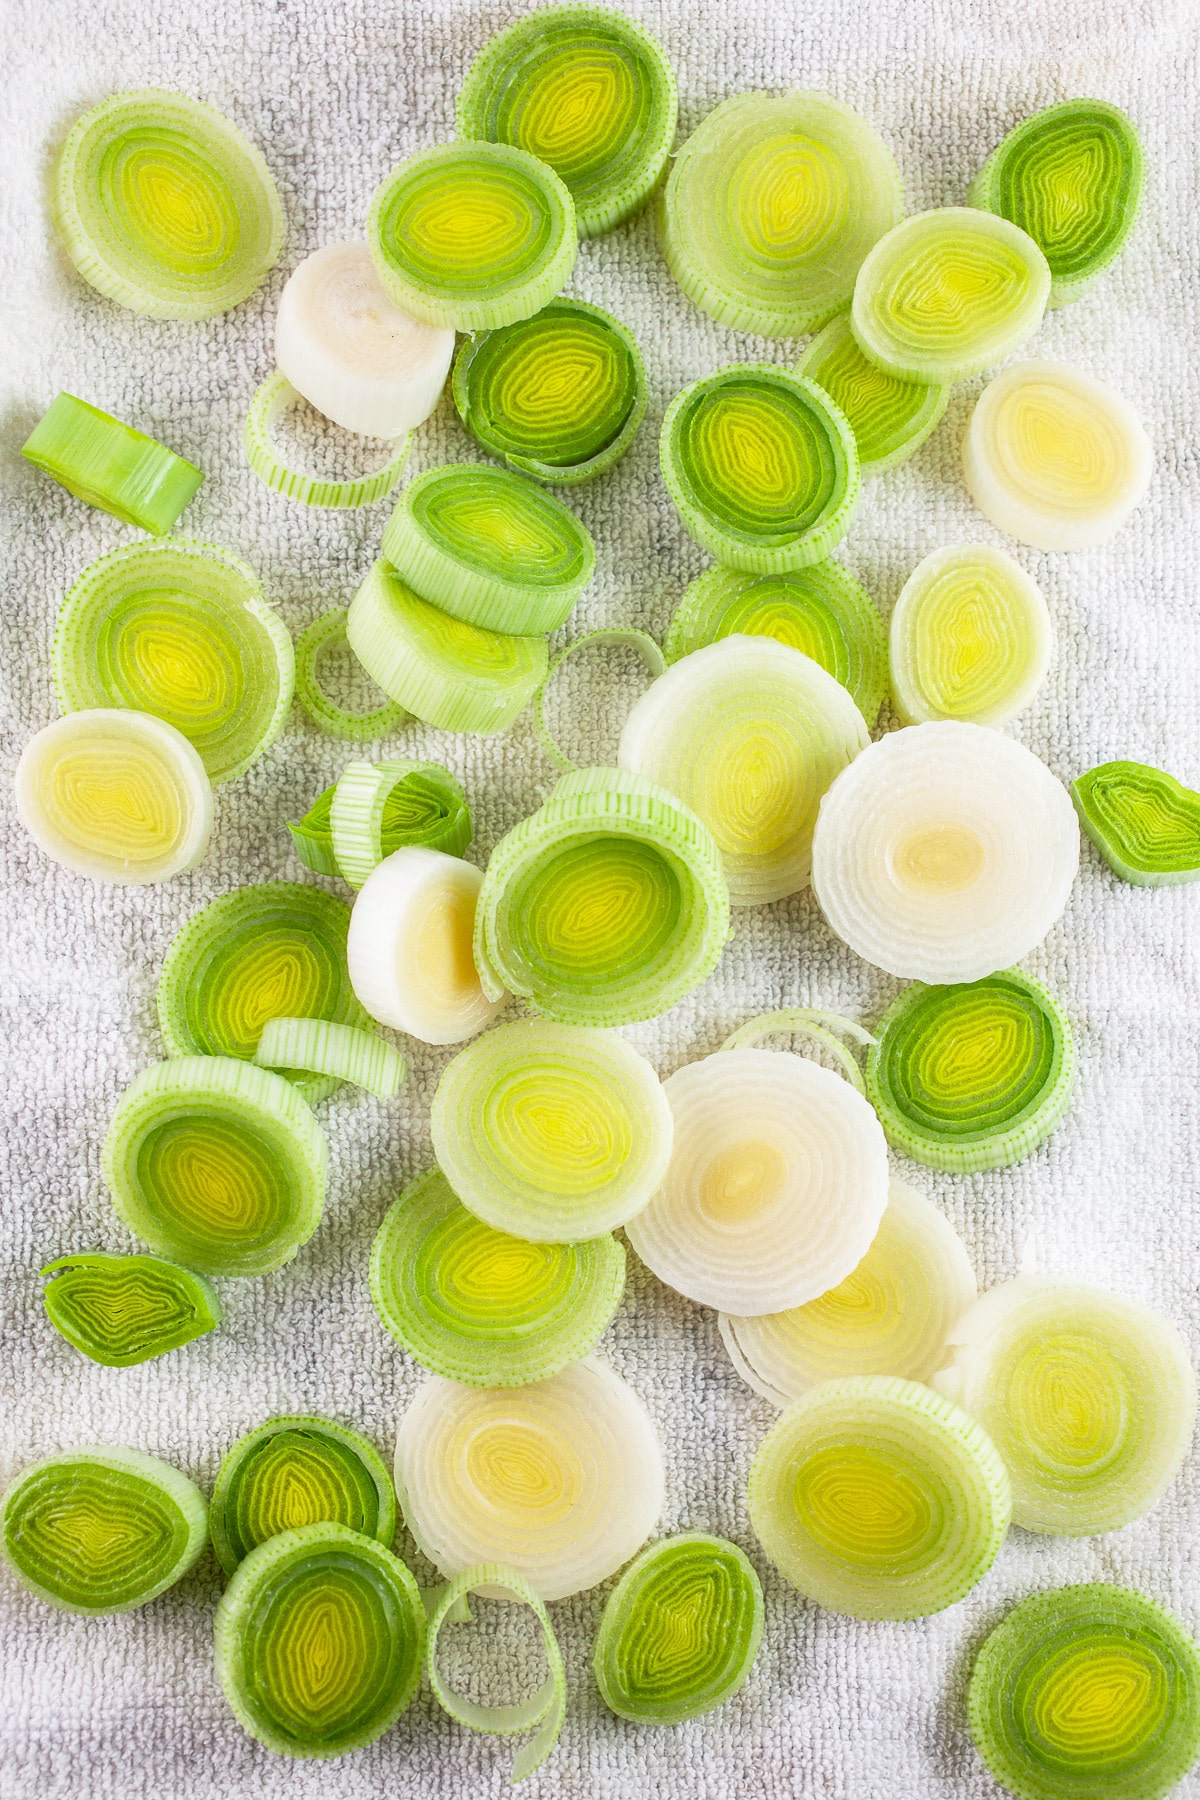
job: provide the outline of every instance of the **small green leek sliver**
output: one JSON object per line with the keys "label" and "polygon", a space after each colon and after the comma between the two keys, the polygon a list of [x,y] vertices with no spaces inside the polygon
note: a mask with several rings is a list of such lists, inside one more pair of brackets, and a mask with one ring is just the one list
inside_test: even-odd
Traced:
{"label": "small green leek sliver", "polygon": [[846,416],[854,436],[863,474],[876,474],[907,461],[932,433],[947,408],[950,386],[906,381],[886,373],[865,357],[852,332],[849,313],[841,313],[811,343],[797,366],[797,372],[821,386]]}
{"label": "small green leek sliver", "polygon": [[291,838],[293,850],[298,859],[313,872],[335,878],[341,873],[333,847],[331,820],[332,801],[336,788],[336,783],[322,791],[301,819],[287,822],[287,829]]}
{"label": "small green leek sliver", "polygon": [[222,1307],[208,1280],[177,1264],[146,1255],[117,1256],[100,1253],[84,1253],[57,1259],[41,1269],[42,1277],[50,1277],[42,1295],[47,1315],[57,1331],[90,1360],[111,1367],[132,1366],[169,1352],[213,1330],[222,1320]]}
{"label": "small green leek sliver", "polygon": [[222,1460],[213,1493],[208,1526],[221,1568],[229,1575],[260,1544],[283,1532],[322,1522],[338,1524],[390,1548],[395,1531],[396,1507],[391,1477],[374,1446],[361,1434],[324,1418],[303,1415],[275,1417],[239,1439]]}
{"label": "small green leek sliver", "polygon": [[330,735],[345,740],[365,743],[393,734],[408,721],[409,713],[391,698],[365,712],[351,712],[332,700],[321,685],[320,672],[323,659],[348,642],[348,610],[339,606],[322,614],[307,627],[296,643],[296,696],[313,723]]}
{"label": "small green leek sliver", "polygon": [[158,535],[169,532],[205,478],[202,471],[151,438],[68,393],[60,392],[22,447],[21,455],[51,476],[76,497],[131,525]]}
{"label": "small green leek sliver", "polygon": [[1076,779],[1069,788],[1083,827],[1113,871],[1128,883],[1148,887],[1186,883],[1200,879],[1200,793],[1183,786],[1173,776],[1150,765],[1126,760],[1101,764]]}

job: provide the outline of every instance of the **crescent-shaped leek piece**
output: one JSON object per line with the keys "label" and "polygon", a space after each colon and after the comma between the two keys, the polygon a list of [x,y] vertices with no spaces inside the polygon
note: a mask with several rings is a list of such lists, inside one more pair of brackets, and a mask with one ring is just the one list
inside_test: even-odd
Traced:
{"label": "crescent-shaped leek piece", "polygon": [[949,718],[999,726],[1029,705],[1044,680],[1053,644],[1053,628],[1043,594],[1029,575],[1004,552],[986,545],[963,544],[932,552],[915,568],[897,599],[890,623],[891,686],[897,712],[906,724]]}
{"label": "crescent-shaped leek piece", "polygon": [[305,1017],[275,1017],[265,1023],[254,1058],[257,1065],[285,1073],[296,1071],[354,1084],[380,1097],[391,1098],[397,1094],[406,1076],[406,1061],[399,1051],[373,1032],[358,1027]]}
{"label": "crescent-shaped leek piece", "polygon": [[[348,609],[333,608],[321,615],[304,630],[296,642],[295,694],[308,716],[321,730],[339,739],[363,743],[391,735],[407,722],[409,713],[387,695],[380,705],[364,712],[351,712],[336,703],[324,689],[321,678],[323,661],[348,643]],[[321,872],[334,874],[338,872],[336,865]]]}
{"label": "crescent-shaped leek piece", "polygon": [[48,1281],[42,1295],[47,1315],[55,1330],[91,1361],[111,1367],[128,1367],[165,1354],[213,1330],[223,1319],[219,1300],[208,1280],[177,1264],[146,1255],[115,1256],[102,1253],[81,1253],[56,1259],[40,1271]]}
{"label": "crescent-shaped leek piece", "polygon": [[278,369],[263,381],[250,400],[243,431],[243,446],[248,466],[268,487],[303,505],[331,509],[352,509],[382,499],[394,489],[404,472],[410,447],[407,433],[390,446],[391,454],[384,465],[365,474],[330,478],[298,465],[295,456],[283,457],[274,444],[275,429],[285,412],[303,403],[304,397]]}
{"label": "crescent-shaped leek piece", "polygon": [[315,873],[336,877],[341,873],[333,848],[331,821],[332,802],[336,787],[336,783],[322,791],[301,819],[287,822],[287,829],[292,842],[293,852],[303,864]]}
{"label": "crescent-shaped leek piece", "polygon": [[387,856],[404,845],[416,845],[459,857],[471,841],[473,829],[470,811],[458,780],[442,765],[409,761],[382,761],[378,763],[354,762],[347,765],[334,788],[329,811],[331,842],[338,869],[353,888],[360,888],[370,873]]}
{"label": "crescent-shaped leek piece", "polygon": [[905,380],[885,372],[864,354],[851,329],[849,312],[839,314],[814,339],[797,365],[797,372],[821,386],[845,415],[853,433],[863,475],[878,473],[906,462],[932,433],[947,408],[950,385]]}
{"label": "crescent-shaped leek piece", "polygon": [[1082,826],[1111,868],[1124,880],[1139,886],[1171,885],[1200,879],[1200,793],[1183,786],[1173,776],[1152,766],[1125,760],[1101,764],[1074,780],[1070,789]]}
{"label": "crescent-shaped leek piece", "polygon": [[231,1575],[252,1550],[281,1533],[324,1522],[340,1525],[390,1548],[395,1531],[396,1505],[390,1474],[374,1446],[358,1432],[322,1417],[284,1415],[272,1419],[239,1439],[225,1455],[216,1478],[209,1515],[209,1529],[215,1551],[225,1573]]}
{"label": "crescent-shaped leek piece", "polygon": [[22,457],[51,476],[77,498],[143,530],[159,535],[169,532],[205,478],[202,471],[145,434],[68,393],[60,391],[21,448]]}

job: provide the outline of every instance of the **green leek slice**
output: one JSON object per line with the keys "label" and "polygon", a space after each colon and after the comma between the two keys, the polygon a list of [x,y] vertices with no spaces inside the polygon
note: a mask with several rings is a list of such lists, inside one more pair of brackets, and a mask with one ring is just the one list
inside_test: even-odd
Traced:
{"label": "green leek slice", "polygon": [[76,497],[124,522],[157,535],[169,532],[205,478],[203,472],[150,437],[68,393],[60,392],[21,448],[22,457],[51,476]]}
{"label": "green leek slice", "polygon": [[853,433],[863,474],[877,474],[907,461],[928,438],[944,414],[949,398],[949,385],[906,381],[884,372],[864,355],[851,329],[849,313],[838,314],[811,343],[797,366],[797,372],[821,386],[845,415]]}
{"label": "green leek slice", "polygon": [[374,1446],[358,1432],[326,1419],[301,1414],[275,1417],[239,1439],[225,1455],[215,1483],[209,1515],[209,1527],[214,1549],[223,1569],[230,1576],[251,1551],[277,1534],[324,1522],[339,1524],[390,1548],[395,1531],[396,1505],[390,1474]]}
{"label": "green leek slice", "polygon": [[268,487],[304,505],[329,509],[350,509],[375,502],[390,493],[399,482],[407,462],[410,434],[406,433],[393,443],[391,456],[382,467],[360,476],[331,479],[297,466],[280,455],[273,443],[274,429],[283,414],[304,399],[283,374],[276,370],[256,389],[246,416],[243,434],[243,448],[250,468]]}
{"label": "green leek slice", "polygon": [[549,759],[561,772],[573,772],[579,767],[563,753],[548,723],[546,713],[546,698],[551,685],[562,666],[581,652],[609,645],[634,650],[653,679],[662,675],[666,667],[663,655],[655,639],[638,629],[604,628],[586,634],[574,640],[561,651],[550,665],[536,696],[533,711],[534,730],[540,744]]}
{"label": "green leek slice", "polygon": [[308,1018],[275,1017],[265,1023],[254,1058],[257,1065],[285,1072],[297,1070],[355,1084],[380,1097],[390,1099],[398,1093],[406,1074],[405,1059],[396,1049],[374,1033],[355,1026]]}
{"label": "green leek slice", "polygon": [[209,1281],[177,1264],[146,1255],[117,1256],[100,1253],[81,1253],[56,1259],[40,1271],[48,1279],[43,1295],[46,1314],[57,1331],[90,1360],[111,1367],[129,1367],[164,1354],[212,1331],[222,1321],[222,1307]]}
{"label": "green leek slice", "polygon": [[470,842],[473,828],[469,809],[458,781],[442,765],[408,761],[384,761],[377,764],[350,762],[335,786],[329,812],[332,845],[338,868],[352,887],[359,888],[374,868],[401,845],[419,845],[459,857]]}
{"label": "green leek slice", "polygon": [[300,820],[287,822],[287,829],[291,838],[293,850],[298,859],[313,872],[336,878],[341,872],[333,848],[331,820],[332,801],[336,788],[336,782],[323,791]]}
{"label": "green leek slice", "polygon": [[1138,886],[1172,885],[1200,879],[1200,793],[1183,786],[1171,775],[1152,766],[1126,760],[1101,764],[1074,780],[1070,789],[1082,826],[1111,868],[1123,879]]}
{"label": "green leek slice", "polygon": [[329,735],[349,741],[368,742],[393,734],[408,720],[408,712],[388,696],[381,705],[364,712],[352,712],[334,703],[321,685],[321,663],[332,653],[348,642],[348,609],[334,608],[321,615],[306,628],[296,643],[296,696],[314,723]]}
{"label": "green leek slice", "polygon": [[915,568],[898,597],[890,624],[890,660],[893,697],[900,717],[907,723],[954,717],[985,725],[999,725],[1028,706],[1042,683],[1051,653],[1054,633],[1045,600],[1033,579],[1004,552],[985,545],[963,544],[932,552]]}

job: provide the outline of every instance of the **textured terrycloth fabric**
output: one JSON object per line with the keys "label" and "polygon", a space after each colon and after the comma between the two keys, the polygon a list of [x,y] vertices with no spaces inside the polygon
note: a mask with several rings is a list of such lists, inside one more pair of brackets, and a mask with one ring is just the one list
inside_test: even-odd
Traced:
{"label": "textured terrycloth fabric", "polygon": [[[209,472],[183,526],[245,555],[293,629],[349,596],[376,552],[387,504],[348,515],[310,513],[265,490],[243,466],[239,433],[250,394],[271,367],[271,317],[286,272],[320,243],[362,233],[371,192],[398,158],[452,133],[454,90],[476,49],[519,11],[509,0],[105,0],[9,1],[0,193],[0,295],[8,320],[0,369],[7,524],[0,629],[5,960],[0,996],[6,1103],[0,1263],[0,1479],[50,1450],[92,1440],[137,1444],[209,1483],[233,1438],[277,1410],[316,1410],[357,1425],[389,1450],[398,1415],[423,1378],[377,1324],[365,1281],[372,1233],[403,1182],[429,1162],[428,1101],[446,1053],[414,1047],[410,1085],[394,1104],[345,1091],[321,1107],[333,1154],[326,1221],[292,1266],[263,1279],[220,1283],[229,1316],[222,1330],[162,1360],[122,1372],[89,1365],[51,1331],[40,1310],[38,1267],[68,1249],[132,1247],[103,1190],[99,1146],[119,1092],[162,1051],[152,995],[166,945],[196,907],[243,882],[299,875],[285,830],[347,758],[299,715],[253,771],[218,793],[215,839],[201,868],[158,889],[98,887],[47,862],[12,817],[10,774],[23,741],[56,713],[48,658],[57,600],[89,559],[134,536],[19,462],[17,448],[58,388],[66,388],[154,433]],[[1033,348],[1078,363],[1131,396],[1153,437],[1157,466],[1148,499],[1110,548],[1060,557],[1014,548],[1046,592],[1059,640],[1050,680],[1015,732],[1064,779],[1109,756],[1141,757],[1200,783],[1200,625],[1197,620],[1200,194],[1196,0],[631,0],[630,9],[661,37],[679,76],[684,134],[722,97],[745,88],[826,88],[862,110],[896,151],[911,208],[957,202],[999,136],[1038,105],[1081,94],[1124,104],[1144,132],[1149,176],[1144,215],[1125,253],[1088,298],[1049,316]],[[676,1298],[637,1267],[604,1351],[649,1405],[669,1468],[663,1529],[715,1529],[745,1544],[765,1577],[768,1621],[760,1659],[742,1694],[714,1716],[673,1730],[635,1729],[605,1714],[589,1672],[603,1589],[551,1608],[565,1648],[572,1706],[558,1751],[526,1791],[548,1797],[980,1799],[995,1793],[963,1726],[963,1688],[973,1648],[1010,1603],[1042,1586],[1097,1576],[1136,1584],[1200,1627],[1200,1463],[1195,1458],[1149,1518],[1103,1539],[1058,1542],[1014,1531],[979,1590],[941,1617],[905,1625],[860,1624],[808,1606],[766,1566],[747,1526],[746,1466],[772,1415],[728,1367],[711,1313]],[[1200,889],[1137,890],[1119,883],[1088,848],[1065,918],[1025,966],[1063,999],[1078,1029],[1081,1077],[1069,1119],[1041,1152],[1013,1170],[954,1180],[899,1166],[950,1213],[986,1285],[1012,1274],[1031,1236],[1042,1267],[1112,1284],[1169,1312],[1200,1350]],[[296,1766],[253,1745],[230,1716],[211,1668],[216,1563],[208,1556],[181,1586],[140,1612],[105,1621],[57,1615],[0,1574],[0,1795],[5,1800],[365,1799],[383,1794],[462,1800],[505,1792],[511,1752],[442,1718],[427,1693],[377,1746],[335,1764]],[[78,281],[50,234],[43,197],[50,156],[75,115],[112,90],[169,85],[214,102],[259,142],[279,182],[289,222],[284,259],[254,299],[208,324],[155,323],[115,308]],[[655,436],[665,403],[686,382],[732,359],[795,354],[713,326],[673,288],[646,217],[583,246],[570,289],[627,319],[647,356],[652,407],[635,449],[611,476],[569,496],[597,537],[599,574],[565,634],[625,622],[659,632],[703,557],[681,531],[657,472]],[[740,916],[716,975],[662,1020],[628,1034],[667,1071],[710,1049],[753,1010],[805,1002],[875,1016],[897,987],[833,941],[809,895]],[[956,388],[946,420],[910,464],[871,483],[841,554],[886,611],[921,556],[958,538],[1002,542],[968,500],[957,455],[976,380]],[[526,720],[500,742],[408,729],[402,743],[457,770],[475,810],[479,859],[552,781]],[[605,759],[633,675],[579,672],[555,710],[576,749]],[[413,470],[474,453],[446,399],[415,445]]]}

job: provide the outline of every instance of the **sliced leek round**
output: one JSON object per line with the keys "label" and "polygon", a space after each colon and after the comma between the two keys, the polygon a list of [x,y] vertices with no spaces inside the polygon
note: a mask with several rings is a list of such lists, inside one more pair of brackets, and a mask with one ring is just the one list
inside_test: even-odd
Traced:
{"label": "sliced leek round", "polygon": [[932,552],[916,568],[901,591],[893,611],[890,628],[891,687],[898,714],[908,724],[950,717],[995,727],[1021,711],[1032,701],[1044,678],[1053,645],[1053,629],[1044,598],[1034,580],[1004,552],[985,545],[963,544]]}
{"label": "sliced leek round", "polygon": [[303,401],[303,397],[281,372],[276,370],[256,389],[248,409],[243,432],[243,446],[248,465],[268,487],[304,505],[332,509],[356,508],[387,496],[400,480],[407,461],[410,440],[406,434],[389,447],[392,452],[384,466],[364,474],[330,478],[298,465],[295,457],[286,457],[275,448],[274,430],[285,413]]}
{"label": "sliced leek round", "polygon": [[1111,868],[1123,879],[1138,886],[1172,885],[1200,879],[1200,793],[1181,785],[1173,776],[1155,767],[1131,761],[1112,761],[1091,769],[1071,783],[1071,792],[1082,826]]}
{"label": "sliced leek round", "polygon": [[274,1418],[239,1439],[223,1458],[214,1487],[208,1526],[215,1551],[225,1573],[230,1575],[253,1549],[280,1533],[323,1522],[339,1524],[390,1548],[395,1531],[396,1505],[390,1474],[373,1445],[359,1433],[324,1418],[288,1415]]}
{"label": "sliced leek round", "polygon": [[845,415],[853,433],[863,475],[876,474],[907,461],[932,433],[947,408],[950,385],[906,380],[885,372],[866,356],[854,336],[848,312],[839,314],[814,339],[797,365],[797,372],[821,386]]}
{"label": "sliced leek round", "polygon": [[22,457],[57,480],[70,494],[126,523],[157,535],[169,532],[205,478],[200,469],[141,432],[68,393],[60,391],[21,448]]}
{"label": "sliced leek round", "polygon": [[[315,725],[332,736],[349,741],[368,742],[393,734],[408,720],[409,713],[393,699],[385,696],[383,703],[366,711],[349,711],[332,700],[322,684],[322,662],[348,642],[348,611],[344,608],[334,608],[321,615],[306,628],[296,643],[296,696]],[[337,868],[321,872],[337,873]]]}
{"label": "sliced leek round", "polygon": [[400,1052],[373,1032],[354,1026],[306,1017],[275,1017],[265,1023],[254,1058],[257,1065],[285,1073],[299,1071],[354,1084],[382,1098],[394,1098],[405,1080],[406,1064]]}
{"label": "sliced leek round", "polygon": [[321,793],[301,819],[287,822],[287,828],[295,855],[307,867],[315,873],[336,877],[341,873],[333,848],[331,821],[332,802],[336,787],[336,782]]}
{"label": "sliced leek round", "polygon": [[42,1296],[50,1323],[73,1346],[92,1361],[111,1367],[128,1367],[162,1355],[212,1331],[223,1319],[219,1300],[208,1280],[176,1264],[146,1255],[115,1256],[102,1253],[81,1253],[56,1259],[40,1271],[48,1280]]}
{"label": "sliced leek round", "polygon": [[351,762],[337,781],[329,813],[332,845],[338,868],[353,888],[360,888],[373,869],[387,856],[404,845],[418,845],[458,857],[471,841],[473,827],[469,808],[458,781],[442,765],[408,761],[384,761],[379,763]]}

